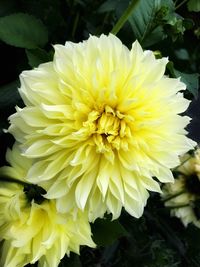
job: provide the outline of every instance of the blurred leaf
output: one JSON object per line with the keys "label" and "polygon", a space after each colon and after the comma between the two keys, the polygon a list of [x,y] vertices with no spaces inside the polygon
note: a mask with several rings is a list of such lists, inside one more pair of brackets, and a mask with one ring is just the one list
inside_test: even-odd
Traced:
{"label": "blurred leaf", "polygon": [[166,23],[165,28],[169,36],[171,36],[173,42],[175,42],[179,37],[183,35],[186,29],[183,22],[184,20],[175,14],[176,15],[171,16],[171,17]]}
{"label": "blurred leaf", "polygon": [[8,107],[16,105],[17,101],[19,101],[20,97],[20,96],[18,92],[19,81],[17,80],[18,81],[14,81],[8,84],[4,85],[0,87],[0,110],[2,110]]}
{"label": "blurred leaf", "polygon": [[28,62],[31,67],[38,67],[39,64],[47,62],[52,60],[52,56],[44,50],[39,48],[37,49],[32,49],[30,50],[26,49],[26,54],[28,58]]}
{"label": "blurred leaf", "polygon": [[59,263],[59,267],[81,267],[82,265],[80,260],[79,255],[72,253],[71,252],[69,258],[66,254],[65,256],[62,260],[60,264]]}
{"label": "blurred leaf", "polygon": [[[67,35],[66,28],[68,24],[71,28],[71,23],[69,23],[65,24],[65,20],[68,20],[70,15],[68,10],[66,10],[64,4],[60,3],[65,1],[51,0],[28,0],[30,1],[24,0],[20,0],[21,3],[23,7],[24,12],[30,14],[31,14],[40,19],[45,25],[48,29],[48,35],[51,42],[52,43],[59,42],[57,41],[61,38],[57,37],[60,36],[63,38],[63,42],[66,41],[66,37]],[[74,5],[75,5],[77,1],[73,1]]]}
{"label": "blurred leaf", "polygon": [[97,11],[99,12],[97,13],[103,13],[107,12],[114,11],[117,6],[117,5],[120,0],[108,0],[102,3],[102,4]]}
{"label": "blurred leaf", "polygon": [[85,4],[84,0],[75,0],[74,2],[77,4],[79,4],[84,7],[86,6],[86,2]]}
{"label": "blurred leaf", "polygon": [[187,5],[189,11],[199,12],[200,10],[200,0],[189,0],[189,3],[188,1]]}
{"label": "blurred leaf", "polygon": [[185,60],[189,60],[189,54],[187,50],[185,49],[178,49],[180,50],[175,50],[175,54],[178,59]]}
{"label": "blurred leaf", "polygon": [[151,30],[152,28],[153,22],[156,12],[158,8],[159,0],[151,0],[145,1],[147,0],[141,0],[138,4],[136,8],[134,10],[133,14],[129,17],[129,21],[130,23],[135,36],[140,42],[142,42],[146,36]]}
{"label": "blurred leaf", "polygon": [[172,0],[161,0],[160,3],[161,6],[167,6],[170,10],[174,10],[175,8],[174,1]]}
{"label": "blurred leaf", "polygon": [[148,219],[160,232],[171,245],[173,247],[178,251],[181,256],[185,255],[185,251],[186,251],[185,245],[180,238],[171,225],[168,225],[164,218],[161,217],[154,213],[154,214],[149,213],[151,212],[146,211],[146,215]]}
{"label": "blurred leaf", "polygon": [[19,47],[31,49],[42,47],[47,43],[48,39],[48,33],[46,28],[42,22],[38,19],[31,15],[26,14],[22,13],[17,13],[11,15],[0,18],[0,39],[7,43],[7,44]]}
{"label": "blurred leaf", "polygon": [[171,17],[167,20],[166,24],[173,26],[175,26],[177,22],[177,17],[175,16],[169,16]]}
{"label": "blurred leaf", "polygon": [[106,247],[103,251],[102,256],[102,261],[104,264],[108,264],[110,260],[111,261],[112,261],[115,255],[115,253],[117,249],[119,246],[119,242],[117,241],[115,242],[114,242],[110,245]]}
{"label": "blurred leaf", "polygon": [[194,33],[197,37],[199,40],[200,36],[200,27],[198,27],[194,32]]}
{"label": "blurred leaf", "polygon": [[111,221],[107,219],[97,219],[94,224],[90,225],[92,226],[93,238],[94,242],[99,246],[103,246],[111,244],[117,239],[120,237],[127,235],[127,233],[123,226],[120,224],[118,220],[112,221]]}
{"label": "blurred leaf", "polygon": [[175,10],[175,6],[173,1],[171,0],[161,0],[160,3],[158,10],[156,13],[156,19],[162,22],[163,21],[168,21],[170,17],[171,17]]}
{"label": "blurred leaf", "polygon": [[199,74],[197,73],[190,74],[181,72],[175,69],[173,63],[173,62],[170,61],[167,65],[167,68],[172,76],[172,77],[177,78],[181,77],[181,81],[186,84],[187,88],[188,91],[196,98],[198,97],[199,81]]}
{"label": "blurred leaf", "polygon": [[190,19],[185,19],[181,16],[175,12],[175,5],[173,1],[169,0],[165,1],[166,0],[161,0],[158,11],[156,13],[154,21],[155,25],[159,25],[163,27],[163,32],[165,33],[165,37],[170,36],[173,42],[174,42],[183,35],[186,29],[190,29],[194,25],[192,20]]}
{"label": "blurred leaf", "polygon": [[159,26],[153,30],[145,39],[143,43],[143,47],[147,47],[151,46],[160,41],[166,38],[167,36],[164,32],[163,27]]}
{"label": "blurred leaf", "polygon": [[192,29],[194,25],[194,21],[191,19],[184,19],[183,22],[183,26],[184,26],[186,30]]}
{"label": "blurred leaf", "polygon": [[151,245],[150,249],[152,256],[152,263],[149,264],[148,267],[178,267],[180,263],[179,259],[176,258],[176,254],[174,250],[169,248],[166,246],[166,242],[163,240],[156,239],[151,241]]}
{"label": "blurred leaf", "polygon": [[184,73],[174,69],[174,74],[175,72],[176,77],[181,77],[181,81],[185,83],[187,87],[187,90],[194,95],[195,99],[196,98],[198,97],[199,81],[199,74],[197,73],[190,74]]}

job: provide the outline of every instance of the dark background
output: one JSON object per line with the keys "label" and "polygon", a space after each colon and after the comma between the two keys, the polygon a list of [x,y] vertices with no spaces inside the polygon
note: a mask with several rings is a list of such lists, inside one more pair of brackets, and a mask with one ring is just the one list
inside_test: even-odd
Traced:
{"label": "dark background", "polygon": [[[18,76],[22,71],[37,67],[40,63],[51,60],[53,56],[53,49],[52,45],[57,43],[64,44],[67,40],[78,42],[88,38],[89,34],[98,35],[102,33],[108,34],[128,5],[129,0],[40,0],[0,0],[0,56],[1,60],[0,91],[0,164],[5,165],[5,154],[7,147],[12,146],[14,140],[12,136],[4,132],[8,125],[8,116],[15,112],[15,105],[24,106],[17,91],[19,85]],[[60,264],[61,267],[135,267],[200,267],[200,230],[192,225],[185,229],[178,219],[170,217],[169,211],[164,207],[159,195],[151,194],[143,217],[137,220],[123,212],[119,220],[111,222],[111,218],[107,216],[105,220],[97,220],[92,226],[94,240],[98,245],[97,249],[82,248],[80,257],[72,253],[70,258],[65,257]],[[198,12],[189,10],[188,1],[161,0],[159,6],[151,7],[156,4],[156,0],[139,0],[140,10],[145,17],[150,11],[151,21],[148,25],[148,30],[140,34],[136,30],[133,22],[138,21],[140,30],[142,30],[142,16],[131,14],[130,19],[118,33],[118,37],[130,48],[134,40],[138,39],[144,48],[159,51],[158,55],[167,56],[175,65],[167,68],[166,74],[176,78],[176,69],[184,74],[196,74],[188,80],[189,85],[185,96],[192,101],[187,113],[192,119],[188,129],[190,137],[200,143],[200,98],[198,94],[198,79],[196,73],[200,73],[200,17]],[[38,49],[16,45],[14,35],[9,35],[9,28],[7,22],[3,24],[1,18],[20,13],[30,15],[39,20],[48,33],[48,41]],[[2,34],[7,28],[10,40],[5,40]]]}

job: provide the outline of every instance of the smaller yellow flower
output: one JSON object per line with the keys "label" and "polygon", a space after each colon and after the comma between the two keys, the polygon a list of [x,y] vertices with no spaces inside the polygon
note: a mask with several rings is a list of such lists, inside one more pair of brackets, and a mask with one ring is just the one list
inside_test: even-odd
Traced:
{"label": "smaller yellow flower", "polygon": [[190,222],[200,228],[200,211],[199,207],[200,199],[200,149],[197,149],[193,157],[187,153],[181,160],[182,164],[176,169],[178,176],[174,183],[175,184],[166,184],[163,188],[163,198],[165,201],[165,206],[171,208],[171,215],[179,218],[186,227]]}
{"label": "smaller yellow flower", "polygon": [[[4,176],[8,176],[20,180],[19,184],[15,183],[1,182],[0,191],[0,236],[3,240],[2,252],[0,254],[0,267],[22,267],[29,263],[33,264],[39,260],[39,267],[56,267],[65,254],[69,255],[70,251],[79,253],[80,245],[87,245],[91,247],[96,247],[91,238],[90,226],[87,219],[87,215],[79,211],[76,212],[76,219],[71,213],[62,214],[58,213],[55,205],[55,201],[49,200],[45,200],[40,193],[44,193],[42,188],[35,186],[32,187],[28,185],[23,187],[24,178],[26,174],[31,161],[21,156],[16,144],[12,151],[8,149],[7,158],[12,167],[6,166],[0,169]],[[27,161],[28,165],[24,164],[24,161]]]}

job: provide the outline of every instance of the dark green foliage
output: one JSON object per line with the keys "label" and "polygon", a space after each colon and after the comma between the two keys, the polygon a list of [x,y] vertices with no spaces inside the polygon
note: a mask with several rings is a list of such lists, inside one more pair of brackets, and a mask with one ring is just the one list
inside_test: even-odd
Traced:
{"label": "dark green foliage", "polygon": [[35,18],[35,17],[27,14],[21,13],[17,13],[8,16],[2,17],[0,20],[0,39],[8,44],[13,46],[25,48],[32,49],[39,47],[42,47],[47,43],[48,39],[48,33],[46,28],[40,20]]}
{"label": "dark green foliage", "polygon": [[197,73],[190,74],[181,72],[177,70],[174,70],[175,76],[177,77],[181,77],[181,81],[185,83],[189,92],[191,92],[194,96],[195,97],[197,98],[198,94],[199,82],[199,74]]}
{"label": "dark green foliage", "polygon": [[10,107],[11,106],[15,105],[20,98],[20,96],[17,89],[19,85],[19,81],[17,80],[12,82],[11,82],[2,86],[0,89],[0,110],[3,110]]}
{"label": "dark green foliage", "polygon": [[[182,72],[175,69],[174,66],[173,62],[169,62],[167,66],[168,69],[170,73],[173,78],[179,78],[180,76],[181,81],[185,83],[188,91],[196,98],[198,97],[199,81],[199,75],[200,74],[196,73],[191,74]],[[178,54],[178,57],[180,57],[180,54]]]}
{"label": "dark green foliage", "polygon": [[34,67],[38,67],[39,64],[47,62],[52,60],[52,56],[44,50],[40,48],[36,48],[38,49],[26,49],[26,53],[28,60],[29,65],[34,68]]}
{"label": "dark green foliage", "polygon": [[128,234],[125,229],[119,222],[118,220],[111,221],[108,219],[97,219],[94,224],[90,225],[92,226],[93,238],[94,242],[99,246],[104,246],[112,244],[115,240],[122,236],[124,236]]}
{"label": "dark green foliage", "polygon": [[200,10],[200,1],[198,0],[189,0],[187,4],[188,10],[190,11],[199,12]]}
{"label": "dark green foliage", "polygon": [[129,20],[130,23],[134,34],[136,39],[141,43],[145,40],[146,36],[150,34],[152,31],[153,27],[153,23],[156,13],[156,12],[158,9],[159,1],[157,0],[156,1],[154,0],[144,1],[146,0],[140,0],[140,1],[133,13],[130,17]]}

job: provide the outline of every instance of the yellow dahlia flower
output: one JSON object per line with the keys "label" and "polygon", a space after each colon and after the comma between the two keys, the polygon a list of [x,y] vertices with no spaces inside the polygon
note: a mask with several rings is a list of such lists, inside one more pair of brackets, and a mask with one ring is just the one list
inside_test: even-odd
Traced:
{"label": "yellow dahlia flower", "polygon": [[165,206],[171,208],[170,212],[172,216],[175,216],[179,218],[186,227],[190,222],[200,228],[200,211],[199,207],[200,201],[200,149],[197,149],[194,156],[187,154],[181,159],[182,163],[177,169],[178,176],[175,180],[174,184],[166,184],[164,187],[162,196],[165,201]]}
{"label": "yellow dahlia flower", "polygon": [[[0,254],[0,267],[22,267],[29,263],[33,264],[39,260],[39,267],[54,267],[58,266],[60,261],[67,252],[68,256],[71,251],[78,253],[80,245],[87,245],[93,247],[95,246],[91,238],[91,233],[87,215],[77,211],[76,219],[73,214],[61,214],[57,212],[54,200],[45,200],[40,194],[33,196],[33,192],[34,188],[20,184],[0,181],[0,238],[4,240]],[[13,175],[10,177],[20,179],[22,184],[24,181],[24,175],[27,171],[31,161],[21,156],[15,145],[13,151],[7,151],[7,159],[12,167],[3,167],[0,172],[4,175]]]}
{"label": "yellow dahlia flower", "polygon": [[133,45],[131,50],[124,46],[118,38],[110,34],[109,36],[102,35],[98,37],[92,36],[86,41],[76,44],[68,41],[65,45],[55,45],[55,54],[53,62],[43,64],[31,71],[25,71],[20,75],[21,85],[19,91],[25,104],[24,108],[17,108],[17,112],[10,117],[11,126],[9,130],[22,145],[22,152],[28,157],[36,159],[28,174],[29,182],[38,183],[48,191],[46,197],[52,199],[56,199],[58,211],[64,212],[72,208],[71,203],[83,210],[87,209],[90,221],[102,216],[106,211],[112,213],[114,219],[119,216],[122,208],[135,217],[141,217],[148,195],[148,191],[160,191],[159,183],[152,178],[156,176],[161,182],[170,182],[174,180],[170,170],[179,164],[179,155],[194,147],[194,142],[187,138],[185,128],[190,119],[185,116],[178,115],[186,110],[189,104],[180,91],[185,89],[185,85],[178,79],[173,79],[164,75],[167,58],[156,59],[152,51],[143,51],[137,40]]}

